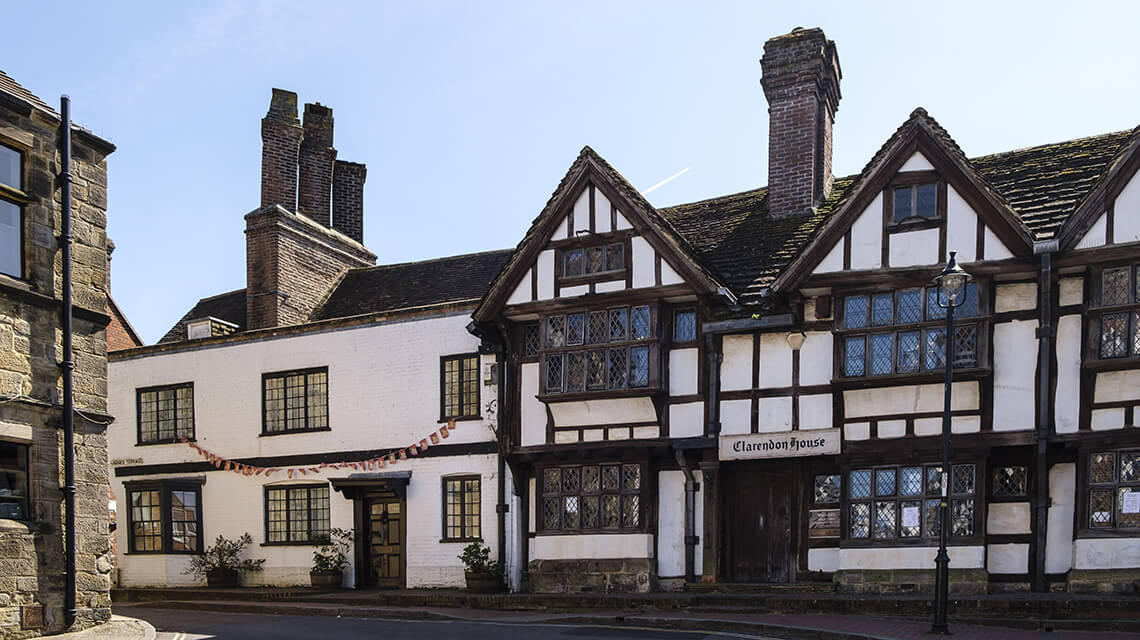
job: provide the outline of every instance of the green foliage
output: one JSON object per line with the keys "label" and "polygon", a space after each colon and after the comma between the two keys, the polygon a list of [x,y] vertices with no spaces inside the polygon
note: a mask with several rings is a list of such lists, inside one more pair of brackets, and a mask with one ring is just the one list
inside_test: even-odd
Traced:
{"label": "green foliage", "polygon": [[332,528],[329,535],[320,541],[320,545],[313,553],[313,561],[312,572],[342,572],[348,567],[348,555],[351,550],[353,535],[351,531],[338,528]]}
{"label": "green foliage", "polygon": [[503,576],[503,566],[499,561],[490,561],[490,548],[486,546],[482,546],[479,542],[471,542],[457,557],[463,562],[466,572],[471,573],[488,573],[500,578]]}
{"label": "green foliage", "polygon": [[252,543],[252,538],[248,533],[244,533],[236,540],[229,540],[220,534],[212,546],[207,547],[203,554],[192,556],[189,567],[184,570],[184,574],[204,577],[206,573],[221,569],[226,570],[239,570],[256,571],[261,569],[265,559],[241,559],[240,557],[245,547]]}

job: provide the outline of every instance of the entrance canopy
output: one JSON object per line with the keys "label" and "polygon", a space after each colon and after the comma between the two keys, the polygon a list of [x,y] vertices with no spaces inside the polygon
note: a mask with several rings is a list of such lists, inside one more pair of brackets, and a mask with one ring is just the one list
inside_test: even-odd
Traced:
{"label": "entrance canopy", "polygon": [[395,472],[367,473],[351,474],[344,478],[331,478],[330,482],[334,490],[341,492],[347,499],[353,499],[367,491],[386,490],[393,491],[399,498],[405,498],[412,471],[397,471]]}

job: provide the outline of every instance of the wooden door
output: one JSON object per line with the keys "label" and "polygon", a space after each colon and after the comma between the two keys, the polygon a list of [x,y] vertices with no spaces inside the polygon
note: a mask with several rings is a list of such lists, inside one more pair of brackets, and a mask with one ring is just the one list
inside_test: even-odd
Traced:
{"label": "wooden door", "polygon": [[378,587],[400,588],[404,586],[404,541],[405,535],[403,506],[399,499],[383,498],[369,501],[367,508],[368,528],[369,582]]}
{"label": "wooden door", "polygon": [[785,472],[760,472],[741,469],[728,475],[727,507],[729,512],[728,517],[726,560],[726,574],[732,582],[791,582],[794,562],[794,546],[793,533],[795,522],[792,476]]}

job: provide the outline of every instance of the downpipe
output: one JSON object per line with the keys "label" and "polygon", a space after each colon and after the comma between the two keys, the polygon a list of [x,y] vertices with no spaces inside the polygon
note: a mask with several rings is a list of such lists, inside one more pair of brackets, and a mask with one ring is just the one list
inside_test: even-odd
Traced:
{"label": "downpipe", "polygon": [[685,582],[690,583],[695,582],[695,553],[699,538],[695,533],[695,494],[700,489],[694,471],[682,450],[674,449],[675,459],[685,476],[683,525],[685,553],[684,558]]}
{"label": "downpipe", "polygon": [[76,592],[77,571],[76,560],[77,551],[74,420],[73,376],[74,368],[72,337],[72,257],[71,202],[72,198],[70,98],[64,94],[61,98],[61,171],[59,178],[61,186],[61,230],[60,241],[62,253],[62,369],[64,448],[64,482],[63,491],[65,502],[65,594],[64,609],[66,626],[70,627],[77,619]]}

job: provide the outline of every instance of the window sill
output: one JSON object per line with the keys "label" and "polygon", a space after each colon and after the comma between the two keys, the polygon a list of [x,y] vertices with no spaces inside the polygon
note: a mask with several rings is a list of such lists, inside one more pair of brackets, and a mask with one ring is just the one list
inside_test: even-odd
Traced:
{"label": "window sill", "polygon": [[[843,539],[838,539],[840,546],[847,548],[896,548],[917,546],[922,547],[937,547],[939,543],[939,538],[871,539]],[[982,535],[963,538],[952,538],[947,543],[948,547],[979,546],[985,544]]]}
{"label": "window sill", "polygon": [[483,538],[479,537],[473,538],[443,538],[439,540],[440,544],[465,543],[473,543],[471,542],[483,543]]}
{"label": "window sill", "polygon": [[[875,376],[845,377],[835,377],[832,381],[833,386],[840,389],[879,387],[884,386],[943,383],[945,379],[945,372],[940,370],[915,373],[895,374]],[[954,381],[968,381],[981,379],[991,375],[990,369],[985,367],[955,368],[953,372]]]}
{"label": "window sill", "polygon": [[653,396],[661,390],[657,387],[642,387],[644,388],[613,390],[606,390],[563,393],[541,393],[534,397],[542,402],[549,403],[590,400],[613,399],[643,397]]}
{"label": "window sill", "polygon": [[445,424],[453,420],[456,422],[473,421],[481,420],[483,416],[479,415],[474,415],[472,416],[461,416],[447,417],[441,418],[436,422],[439,424]]}
{"label": "window sill", "polygon": [[538,531],[533,534],[537,536],[564,536],[587,535],[598,535],[647,534],[647,529],[585,529],[570,531]]}
{"label": "window sill", "polygon": [[36,533],[37,529],[30,521],[9,519],[0,518],[0,533],[17,533],[21,534]]}
{"label": "window sill", "polygon": [[1107,529],[1078,529],[1076,539],[1095,539],[1118,538],[1135,538],[1140,535],[1140,528],[1117,528]]}
{"label": "window sill", "polygon": [[[146,446],[166,445],[177,444],[183,444],[181,440],[162,440],[164,441],[146,442],[137,442],[135,446],[139,447]],[[187,438],[186,441],[188,443],[196,442],[196,438]]]}
{"label": "window sill", "polygon": [[917,216],[913,216],[898,222],[893,222],[886,225],[886,229],[888,233],[896,233],[936,228],[943,224],[944,219],[940,217],[933,217],[929,218]]}
{"label": "window sill", "polygon": [[1140,356],[1132,356],[1112,358],[1101,358],[1095,355],[1083,364],[1084,370],[1097,371],[1104,371],[1122,369],[1128,369],[1140,367]]}
{"label": "window sill", "polygon": [[260,437],[266,437],[287,435],[309,433],[314,433],[327,432],[332,430],[330,426],[325,428],[305,429],[298,429],[275,432],[267,432],[263,431],[260,435]]}
{"label": "window sill", "polygon": [[288,542],[263,542],[258,546],[265,547],[310,547],[325,546],[325,543],[313,541],[292,541]]}

